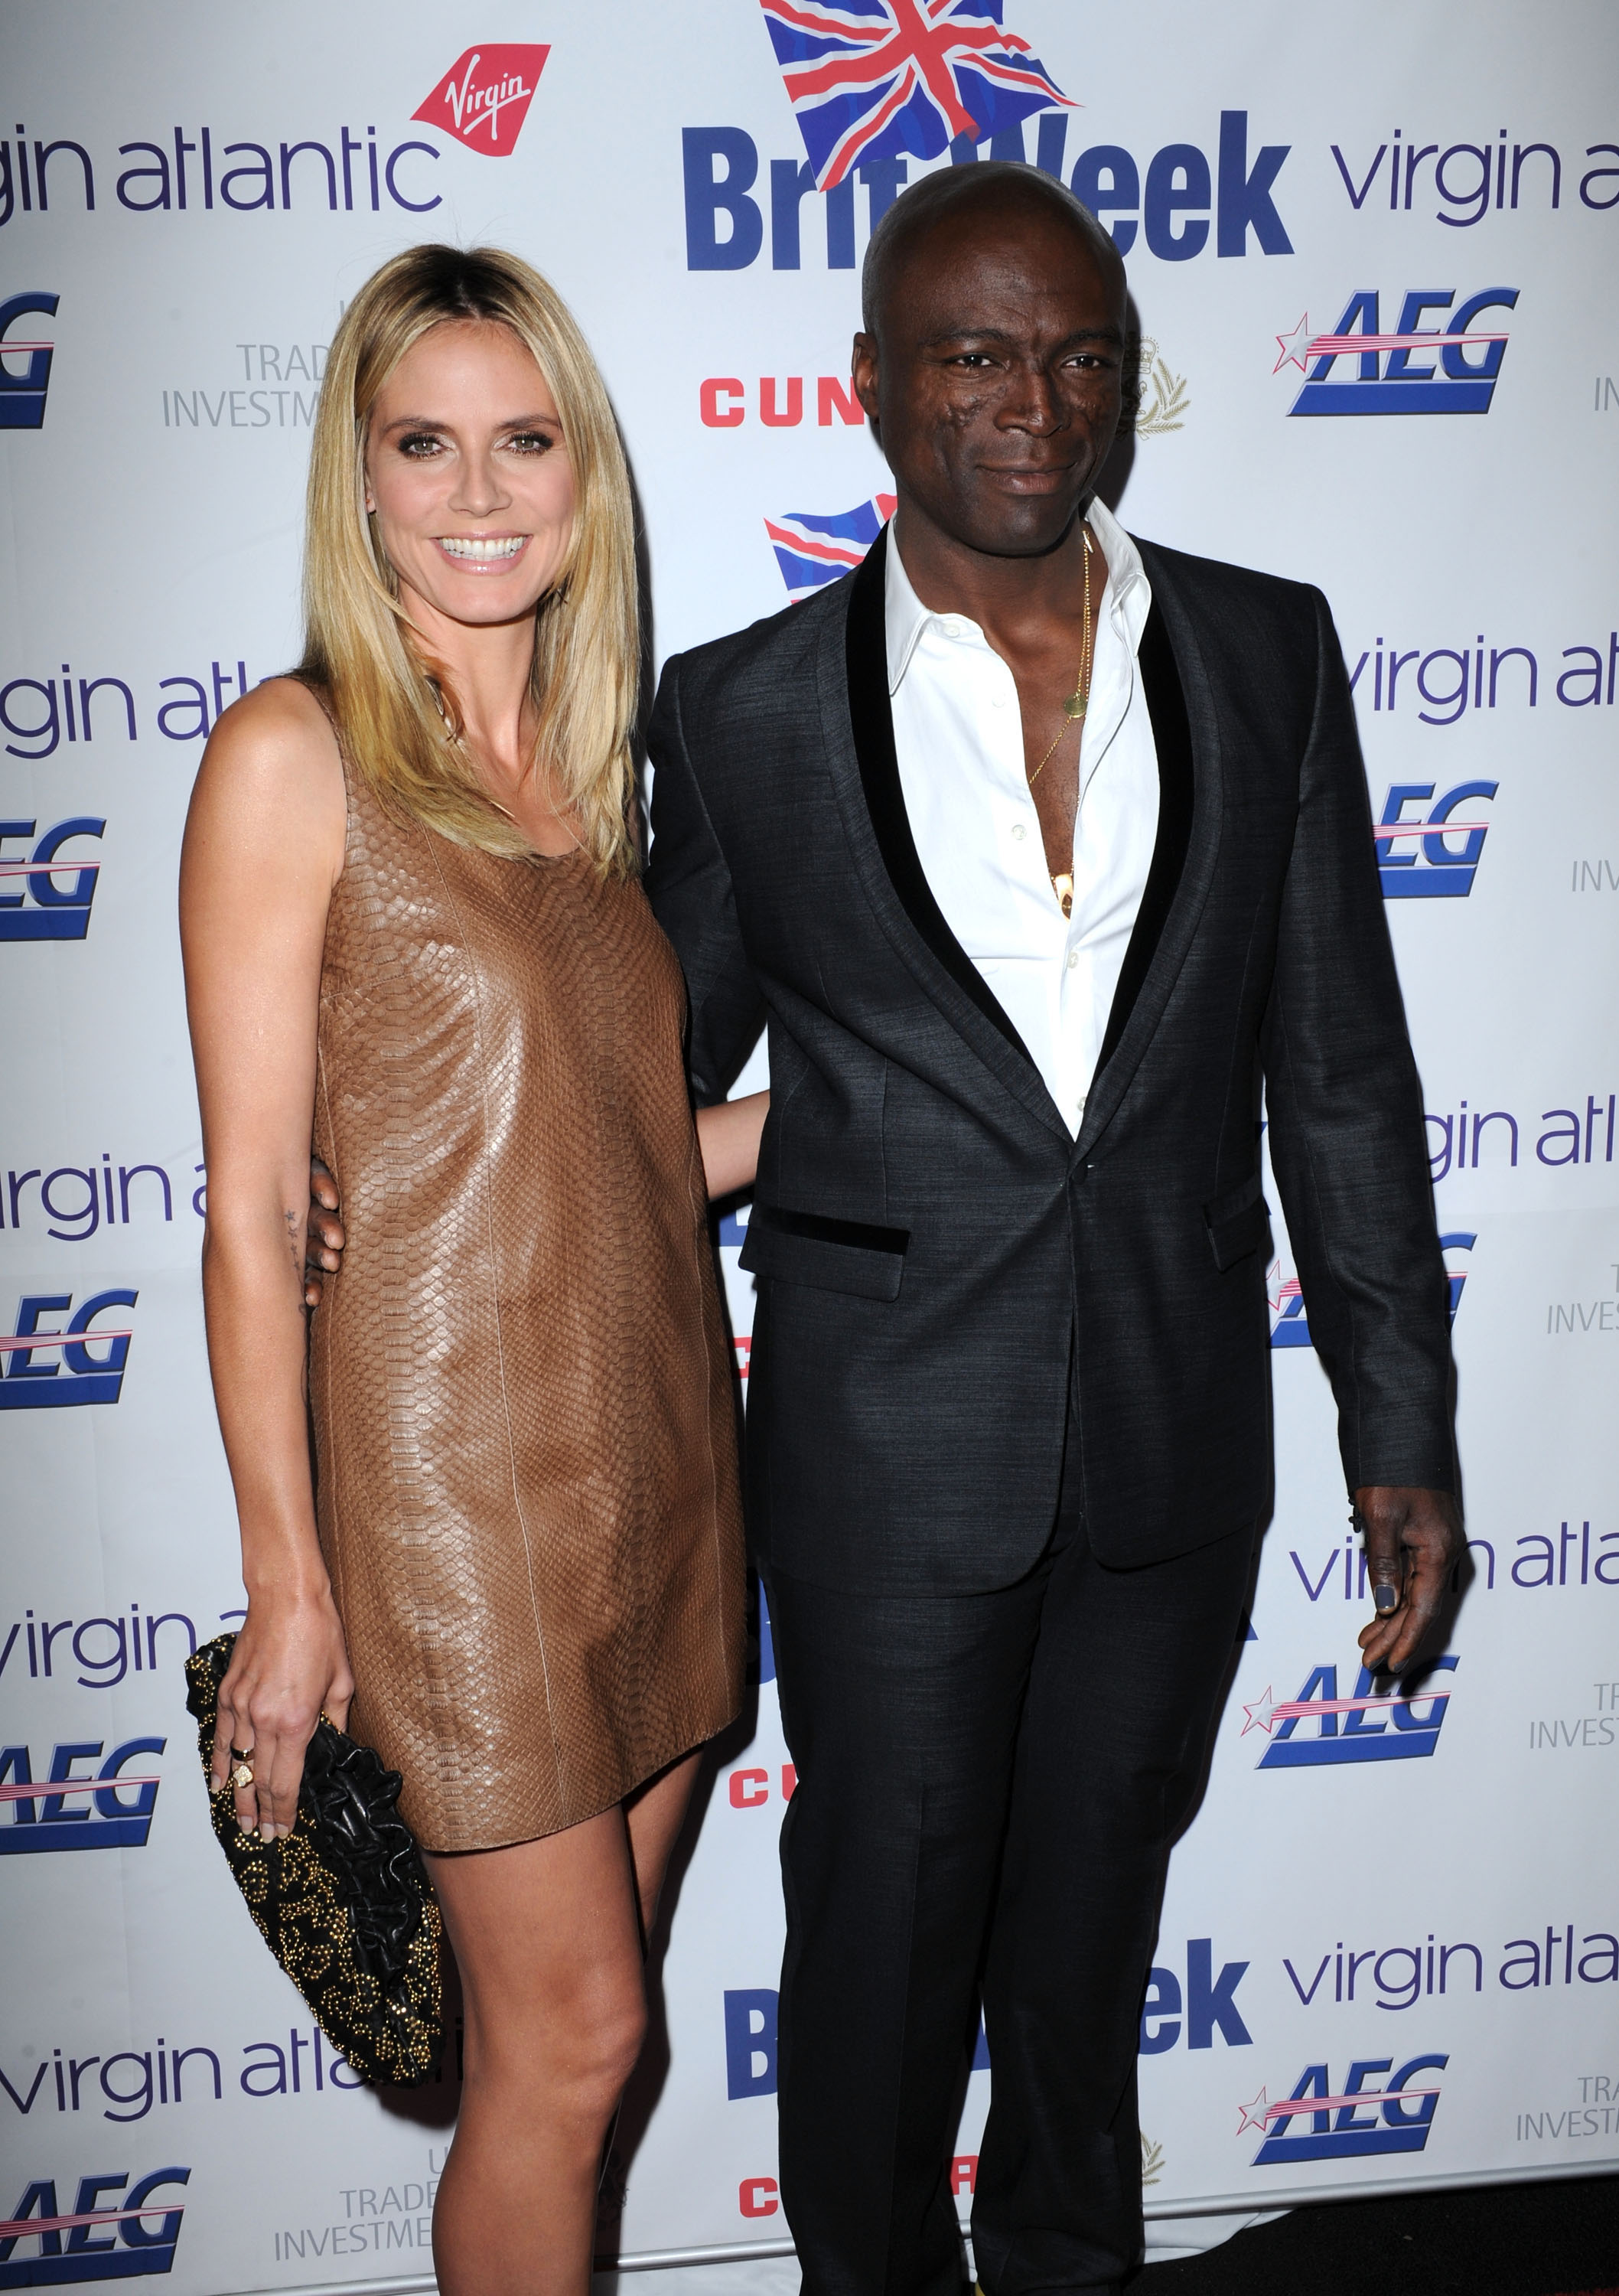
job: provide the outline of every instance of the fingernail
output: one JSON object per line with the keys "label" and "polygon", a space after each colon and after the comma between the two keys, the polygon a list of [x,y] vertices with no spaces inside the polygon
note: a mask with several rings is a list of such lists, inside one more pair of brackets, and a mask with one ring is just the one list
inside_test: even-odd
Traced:
{"label": "fingernail", "polygon": [[254,1832],[254,1825],[248,1820],[239,1816],[238,1820],[239,1827],[243,1834],[250,1836]]}
{"label": "fingernail", "polygon": [[1393,1585],[1380,1584],[1374,1587],[1374,1605],[1377,1611],[1382,1613],[1391,1611],[1398,1606],[1399,1596],[1397,1589]]}
{"label": "fingernail", "polygon": [[274,1841],[276,1837],[276,1827],[272,1824],[267,1822],[259,1826],[259,1838],[267,1844]]}

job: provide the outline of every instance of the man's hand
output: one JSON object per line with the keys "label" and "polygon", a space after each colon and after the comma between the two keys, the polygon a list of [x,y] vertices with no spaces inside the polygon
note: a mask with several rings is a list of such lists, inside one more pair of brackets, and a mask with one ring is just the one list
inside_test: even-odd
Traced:
{"label": "man's hand", "polygon": [[335,1179],[323,1160],[312,1155],[310,1187],[311,1201],[307,1229],[304,1298],[307,1308],[318,1308],[323,1297],[325,1274],[337,1272],[347,1239],[339,1217],[339,1197]]}
{"label": "man's hand", "polygon": [[1455,1500],[1447,1493],[1415,1488],[1363,1487],[1354,1493],[1355,1511],[1364,1535],[1368,1572],[1378,1615],[1358,1638],[1369,1672],[1399,1675],[1412,1662],[1437,1614],[1445,1582],[1465,1549],[1463,1529]]}

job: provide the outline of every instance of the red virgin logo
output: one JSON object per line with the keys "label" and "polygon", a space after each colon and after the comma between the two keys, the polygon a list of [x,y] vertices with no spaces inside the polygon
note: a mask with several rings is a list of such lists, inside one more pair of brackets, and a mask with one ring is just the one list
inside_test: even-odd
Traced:
{"label": "red virgin logo", "polygon": [[549,52],[549,45],[501,44],[465,51],[412,118],[443,129],[470,148],[495,156],[507,156],[513,150]]}

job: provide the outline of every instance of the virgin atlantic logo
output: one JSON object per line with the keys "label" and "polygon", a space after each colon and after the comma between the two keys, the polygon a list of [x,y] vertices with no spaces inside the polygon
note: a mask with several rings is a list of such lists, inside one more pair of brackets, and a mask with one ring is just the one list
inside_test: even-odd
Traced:
{"label": "virgin atlantic logo", "polygon": [[549,45],[501,44],[465,51],[412,118],[442,129],[470,148],[492,156],[508,156],[514,149],[549,52]]}

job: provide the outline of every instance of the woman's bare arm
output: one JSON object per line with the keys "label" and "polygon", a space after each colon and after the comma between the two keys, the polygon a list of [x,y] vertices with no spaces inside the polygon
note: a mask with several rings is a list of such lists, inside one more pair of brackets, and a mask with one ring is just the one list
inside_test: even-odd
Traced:
{"label": "woman's bare arm", "polygon": [[224,1782],[231,1743],[253,1751],[254,1784],[237,1792],[239,1819],[267,1838],[291,1830],[307,1745],[323,1706],[341,1722],[354,1685],[316,1534],[307,1447],[302,1278],[323,944],[331,893],[343,865],[346,812],[340,761],[326,718],[304,689],[281,679],[254,691],[225,713],[208,745],[187,816],[179,904],[189,1016],[202,1122],[208,1193],[202,1271],[209,1358],[217,1411],[236,1496],[249,1608],[220,1696],[213,1781]]}
{"label": "woman's bare arm", "polygon": [[709,1199],[722,1198],[751,1185],[756,1178],[761,1134],[771,1100],[768,1090],[699,1110],[695,1119]]}

